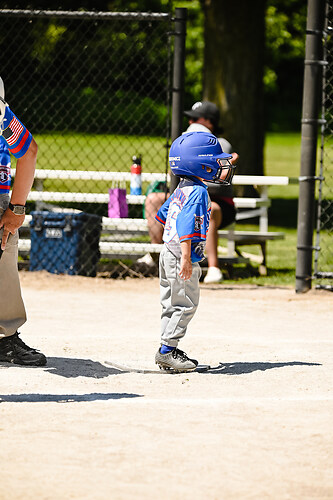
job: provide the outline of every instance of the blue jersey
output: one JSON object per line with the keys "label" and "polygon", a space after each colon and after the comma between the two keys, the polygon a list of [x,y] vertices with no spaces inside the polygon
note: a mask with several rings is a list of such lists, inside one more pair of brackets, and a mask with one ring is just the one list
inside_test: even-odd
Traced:
{"label": "blue jersey", "polygon": [[27,151],[32,140],[32,135],[14,114],[7,105],[5,109],[5,115],[1,127],[2,135],[0,135],[0,194],[4,194],[9,193],[11,181],[10,168],[11,164],[10,155],[11,152],[16,158],[21,158]]}
{"label": "blue jersey", "polygon": [[177,188],[161,207],[156,216],[156,220],[164,225],[163,240],[165,244],[168,248],[177,258],[181,258],[181,242],[187,240],[191,240],[191,258],[192,262],[200,262],[204,257],[204,252],[207,233],[208,232],[211,209],[211,204],[206,185],[198,179],[194,178],[187,178],[181,180]]}

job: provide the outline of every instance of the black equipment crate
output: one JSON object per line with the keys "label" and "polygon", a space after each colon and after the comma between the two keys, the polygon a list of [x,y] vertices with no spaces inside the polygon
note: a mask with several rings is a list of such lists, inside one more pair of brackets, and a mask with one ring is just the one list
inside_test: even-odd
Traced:
{"label": "black equipment crate", "polygon": [[44,211],[31,211],[32,219],[30,222],[31,234],[30,271],[46,270],[52,273],[61,274],[92,276],[96,276],[97,270],[97,266],[100,256],[99,243],[102,225],[102,220],[100,216],[84,213],[59,213]]}

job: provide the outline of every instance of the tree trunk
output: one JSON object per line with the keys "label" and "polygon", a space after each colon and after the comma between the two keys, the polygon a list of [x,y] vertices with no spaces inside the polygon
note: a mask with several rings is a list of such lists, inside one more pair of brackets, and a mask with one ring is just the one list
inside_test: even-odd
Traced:
{"label": "tree trunk", "polygon": [[209,100],[217,104],[221,113],[221,123],[224,130],[223,134],[231,143],[234,149],[240,156],[238,167],[236,173],[241,174],[263,175],[264,126],[263,119],[263,76],[265,33],[265,12],[266,0],[203,0],[205,15],[205,31],[204,78],[203,83],[205,100]]}

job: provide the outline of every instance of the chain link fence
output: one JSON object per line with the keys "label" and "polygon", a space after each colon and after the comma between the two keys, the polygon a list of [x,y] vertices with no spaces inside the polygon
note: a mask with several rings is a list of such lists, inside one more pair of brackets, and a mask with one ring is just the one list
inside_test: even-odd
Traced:
{"label": "chain link fence", "polygon": [[[33,256],[33,268],[51,268],[57,273],[57,261],[66,261],[69,252],[63,248],[67,237],[78,246],[79,264],[71,261],[68,265],[73,273],[93,275],[98,271],[122,276],[127,273],[148,275],[157,271],[156,266],[145,264],[132,266],[145,254],[150,242],[144,217],[144,196],[147,190],[165,190],[167,182],[171,89],[173,22],[170,14],[37,11],[0,10],[2,30],[0,35],[1,75],[5,84],[7,101],[13,111],[31,131],[39,146],[35,183],[28,199],[28,226],[21,228],[19,249],[21,257],[29,258],[34,239],[29,234],[36,231],[40,246]],[[80,231],[80,224],[67,225],[72,213],[74,221],[80,212],[100,217],[100,241],[98,258],[91,259],[91,249],[86,238],[76,238],[74,232]],[[41,249],[55,248],[57,244],[58,251],[41,253]],[[92,260],[95,265],[87,270],[86,261]],[[51,213],[58,215],[55,223]],[[15,160],[12,165],[15,175]]]}
{"label": "chain link fence", "polygon": [[318,191],[318,206],[317,219],[315,252],[314,275],[314,282],[317,288],[324,288],[333,290],[333,6],[331,1],[327,1],[324,53],[324,60],[327,62],[323,69],[322,115],[323,123],[321,131],[321,141],[320,176]]}

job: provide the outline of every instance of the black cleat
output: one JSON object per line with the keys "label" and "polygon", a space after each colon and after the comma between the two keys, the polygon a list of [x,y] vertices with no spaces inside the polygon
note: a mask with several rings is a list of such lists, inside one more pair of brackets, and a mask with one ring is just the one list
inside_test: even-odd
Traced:
{"label": "black cleat", "polygon": [[0,362],[7,362],[15,364],[30,366],[45,366],[47,361],[45,356],[41,353],[34,349],[26,345],[19,337],[18,331],[15,334],[4,338],[0,339]]}

